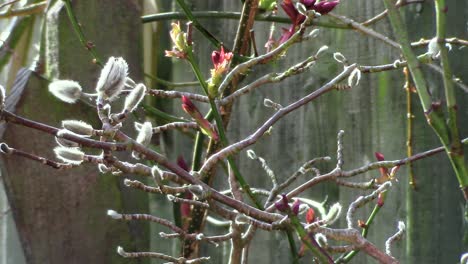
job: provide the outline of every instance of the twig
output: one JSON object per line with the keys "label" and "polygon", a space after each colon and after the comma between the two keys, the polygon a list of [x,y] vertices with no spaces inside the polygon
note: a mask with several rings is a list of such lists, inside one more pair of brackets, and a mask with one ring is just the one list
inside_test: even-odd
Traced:
{"label": "twig", "polygon": [[193,129],[197,130],[199,128],[197,123],[195,122],[173,122],[160,126],[154,127],[153,129],[153,133],[155,133],[155,134],[163,132],[174,129],[184,130],[189,129]]}
{"label": "twig", "polygon": [[186,203],[191,205],[198,206],[204,208],[209,208],[209,204],[204,202],[197,201],[195,200],[185,199],[172,195],[168,194],[170,195],[167,195],[167,199],[172,202],[177,203]]}
{"label": "twig", "polygon": [[39,162],[43,164],[52,168],[60,170],[69,169],[75,166],[69,164],[56,162],[34,154],[26,152],[13,148],[9,147],[6,143],[0,143],[0,152],[7,155],[14,155],[22,157]]}
{"label": "twig", "polygon": [[125,252],[122,247],[119,246],[117,249],[118,254],[126,258],[140,258],[145,257],[152,258],[156,258],[168,261],[171,261],[172,263],[183,264],[192,264],[199,263],[210,260],[210,257],[203,257],[191,259],[187,259],[183,257],[176,258],[165,254],[154,252]]}
{"label": "twig", "polygon": [[386,253],[391,256],[391,245],[402,238],[406,228],[404,222],[400,221],[398,224],[398,230],[394,235],[387,239],[387,240],[385,243]]}
{"label": "twig", "polygon": [[161,90],[155,89],[150,89],[149,91],[148,89],[148,94],[156,97],[165,98],[182,98],[182,96],[188,97],[189,99],[201,102],[205,102],[205,103],[209,102],[209,100],[207,96],[186,92],[172,91]]}
{"label": "twig", "polygon": [[[382,19],[386,16],[388,11],[386,10],[383,11],[383,12],[366,21],[362,23],[360,23],[364,26],[368,26],[377,22]],[[395,6],[398,8],[406,5],[418,3],[422,3],[426,0],[399,0],[396,4]]]}
{"label": "twig", "polygon": [[386,36],[371,29],[349,18],[344,16],[338,15],[332,13],[328,13],[328,16],[332,17],[340,21],[358,31],[375,38],[380,40],[389,45],[395,48],[400,49],[400,45]]}
{"label": "twig", "polygon": [[[447,38],[439,40],[442,43],[446,43],[454,45],[464,46],[468,46],[468,40],[461,39],[456,37],[451,37],[453,38]],[[420,39],[420,40],[416,42],[412,42],[411,45],[413,47],[427,46],[431,40],[425,39]]]}
{"label": "twig", "polygon": [[350,205],[346,216],[347,223],[348,229],[355,228],[355,224],[354,215],[356,210],[371,201],[377,198],[377,196],[381,193],[386,191],[392,185],[390,181],[383,183],[377,190],[366,196],[361,196],[357,199]]}
{"label": "twig", "polygon": [[389,255],[383,252],[370,242],[366,239],[362,237],[358,230],[354,229],[334,229],[323,227],[318,227],[317,232],[324,234],[328,238],[333,239],[338,241],[342,241],[349,242],[356,246],[359,249],[365,252],[372,257],[379,261],[379,263],[387,264],[391,264],[400,263],[396,259]]}

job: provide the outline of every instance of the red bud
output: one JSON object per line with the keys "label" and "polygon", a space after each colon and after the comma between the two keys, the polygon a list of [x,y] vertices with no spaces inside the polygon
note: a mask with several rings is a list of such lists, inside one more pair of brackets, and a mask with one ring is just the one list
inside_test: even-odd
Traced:
{"label": "red bud", "polygon": [[315,218],[315,212],[313,208],[309,208],[309,209],[306,214],[306,222],[309,224],[314,222]]}

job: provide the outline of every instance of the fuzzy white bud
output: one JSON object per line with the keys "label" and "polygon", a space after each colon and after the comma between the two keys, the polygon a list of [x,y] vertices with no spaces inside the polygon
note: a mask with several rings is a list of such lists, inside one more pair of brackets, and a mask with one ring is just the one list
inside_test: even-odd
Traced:
{"label": "fuzzy white bud", "polygon": [[162,179],[163,171],[156,165],[152,167],[151,172],[152,176],[158,185],[161,185],[162,183]]}
{"label": "fuzzy white bud", "polygon": [[300,2],[296,2],[295,6],[297,11],[301,14],[305,16],[307,16],[307,10],[305,6],[305,5]]}
{"label": "fuzzy white bud", "polygon": [[116,251],[117,251],[118,254],[124,257],[125,257],[126,253],[122,247],[120,246],[118,246]]}
{"label": "fuzzy white bud", "polygon": [[255,159],[257,158],[256,153],[252,150],[247,150],[247,156],[251,159]]}
{"label": "fuzzy white bud", "polygon": [[110,170],[109,169],[106,165],[102,164],[98,164],[98,169],[100,173],[106,173]]}
{"label": "fuzzy white bud", "polygon": [[62,123],[62,127],[70,131],[79,135],[87,136],[91,136],[92,135],[94,130],[92,126],[82,121],[74,120],[63,120]]}
{"label": "fuzzy white bud", "polygon": [[113,219],[122,219],[122,215],[113,210],[107,210],[107,215]]}
{"label": "fuzzy white bud", "polygon": [[310,38],[314,38],[317,37],[320,31],[320,29],[316,29],[318,28],[314,29],[308,34],[309,39]]}
{"label": "fuzzy white bud", "polygon": [[57,80],[49,84],[49,92],[50,92],[56,97],[64,102],[73,104],[74,103],[79,99],[80,99],[82,93],[82,89],[78,82],[70,80]]}
{"label": "fuzzy white bud", "polygon": [[361,71],[357,68],[355,68],[351,73],[349,77],[348,78],[348,85],[351,87],[357,86],[359,84],[361,77]]}
{"label": "fuzzy white bud", "polygon": [[[153,132],[152,126],[151,122],[145,122],[141,127],[137,136],[136,141],[136,142],[141,144],[145,146],[147,146],[150,144]],[[132,155],[135,159],[139,159],[142,158],[140,153],[134,151],[133,150]]]}
{"label": "fuzzy white bud", "polygon": [[340,215],[342,210],[342,206],[338,203],[336,203],[333,205],[332,206],[327,214],[324,219],[327,225],[331,225],[332,224],[338,219]]}
{"label": "fuzzy white bud", "polygon": [[316,235],[315,233],[315,239],[320,246],[323,247],[327,247],[328,245],[328,241],[326,237],[326,236],[321,233],[317,233]]}
{"label": "fuzzy white bud", "polygon": [[138,84],[127,96],[125,100],[124,109],[126,111],[130,112],[134,111],[139,104],[140,104],[144,97],[146,93],[146,86],[143,84]]}
{"label": "fuzzy white bud", "polygon": [[173,195],[169,194],[165,197],[169,200],[167,201],[171,201],[171,202],[175,200],[176,197]]}
{"label": "fuzzy white bud", "polygon": [[123,182],[126,187],[130,187],[132,183],[132,180],[126,178]]}
{"label": "fuzzy white bud", "polygon": [[128,66],[125,60],[121,58],[110,57],[101,72],[96,88],[96,90],[101,98],[111,101],[117,98],[125,86],[125,82],[128,74]]}
{"label": "fuzzy white bud", "polygon": [[145,146],[149,145],[150,142],[152,137],[152,126],[151,122],[144,122],[142,126],[137,137],[136,141],[141,144]]}
{"label": "fuzzy white bud", "polygon": [[437,58],[440,54],[440,49],[438,43],[438,39],[436,36],[429,41],[427,48],[427,52],[431,57],[432,58]]}
{"label": "fuzzy white bud", "polygon": [[321,55],[321,54],[325,52],[330,48],[326,45],[325,45],[321,47],[320,47],[318,51],[317,51],[315,56],[317,57]]}
{"label": "fuzzy white bud", "polygon": [[202,233],[200,233],[196,235],[196,240],[200,240],[199,241],[204,239],[205,237],[206,236]]}
{"label": "fuzzy white bud", "polygon": [[54,152],[58,158],[65,162],[72,164],[78,165],[82,163],[85,155],[80,149],[76,148],[72,148],[59,146],[59,147],[54,148]]}
{"label": "fuzzy white bud", "polygon": [[333,55],[333,58],[338,62],[343,64],[347,63],[347,59],[346,58],[343,54],[339,52],[335,52]]}

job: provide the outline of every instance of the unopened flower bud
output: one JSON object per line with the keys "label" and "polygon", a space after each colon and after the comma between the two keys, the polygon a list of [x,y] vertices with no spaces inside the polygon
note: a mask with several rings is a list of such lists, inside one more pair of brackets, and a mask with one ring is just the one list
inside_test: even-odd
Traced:
{"label": "unopened flower bud", "polygon": [[188,97],[184,96],[182,96],[182,107],[184,111],[188,114],[195,120],[199,127],[201,131],[215,141],[219,141],[219,136],[215,128],[208,120],[204,118],[197,108]]}
{"label": "unopened flower bud", "polygon": [[107,210],[107,215],[113,219],[122,219],[122,215],[113,210]]}
{"label": "unopened flower bud", "polygon": [[146,86],[143,84],[138,84],[127,96],[125,100],[124,109],[126,111],[130,112],[134,111],[139,104],[140,104],[144,97],[146,93]]}
{"label": "unopened flower bud", "polygon": [[247,156],[251,159],[257,159],[256,153],[252,150],[247,150]]}
{"label": "unopened flower bud", "polygon": [[281,212],[285,212],[286,211],[290,208],[288,203],[288,199],[286,195],[284,194],[280,195],[282,196],[281,199],[274,204],[276,209]]}
{"label": "unopened flower bud", "polygon": [[306,222],[309,224],[314,222],[315,220],[315,212],[313,208],[309,208],[306,214]]}
{"label": "unopened flower bud", "polygon": [[292,206],[292,211],[294,215],[298,215],[299,214],[300,204],[301,206],[301,201],[299,200],[295,200],[295,201]]}
{"label": "unopened flower bud", "polygon": [[54,151],[57,157],[65,162],[72,164],[78,165],[82,163],[85,155],[80,149],[76,148],[71,148],[59,146],[59,147],[54,148]]}
{"label": "unopened flower bud", "polygon": [[82,89],[78,82],[77,82],[70,80],[57,80],[49,84],[49,92],[50,92],[56,97],[64,102],[69,103],[74,103],[79,99],[80,99],[82,93]]}
{"label": "unopened flower bud", "polygon": [[126,256],[126,252],[124,250],[121,246],[118,246],[117,249],[117,253],[122,256],[125,257]]}
{"label": "unopened flower bud", "polygon": [[62,127],[76,134],[86,136],[90,136],[92,135],[94,130],[92,126],[82,121],[74,120],[63,120],[62,123]]}
{"label": "unopened flower bud", "polygon": [[433,59],[437,58],[440,54],[440,49],[438,43],[438,39],[436,36],[429,41],[427,48],[428,49],[427,52]]}
{"label": "unopened flower bud", "polygon": [[348,78],[348,86],[353,87],[358,85],[360,81],[361,77],[361,71],[357,68],[355,68],[351,73],[349,77]]}
{"label": "unopened flower bud", "polygon": [[328,246],[328,241],[326,237],[326,236],[321,233],[316,233],[315,235],[315,239],[319,245],[320,247],[324,247]]}
{"label": "unopened flower bud", "polygon": [[101,163],[99,164],[98,165],[98,169],[100,173],[105,173],[109,172],[109,168],[105,165]]}
{"label": "unopened flower bud", "polygon": [[347,59],[346,58],[343,54],[339,52],[335,52],[333,55],[334,59],[338,62],[343,64],[347,63]]}
{"label": "unopened flower bud", "polygon": [[339,1],[321,1],[317,3],[316,2],[313,8],[313,10],[323,15],[324,14],[326,14],[332,11],[339,3]]}
{"label": "unopened flower bud", "polygon": [[321,55],[321,54],[325,52],[330,48],[326,45],[325,45],[321,47],[320,47],[318,51],[317,51],[315,56],[317,56],[317,57]]}
{"label": "unopened flower bud", "polygon": [[126,61],[122,58],[110,57],[108,61],[105,65],[101,72],[96,88],[96,90],[101,98],[111,101],[117,98],[125,86],[125,82],[128,74],[128,66]]}
{"label": "unopened flower bud", "polygon": [[147,146],[150,144],[152,136],[152,126],[151,122],[144,122],[140,130],[136,139],[137,142],[145,146]]}
{"label": "unopened flower bud", "polygon": [[152,176],[158,185],[161,185],[162,183],[162,177],[163,173],[161,169],[157,166],[156,165],[152,167],[151,172]]}

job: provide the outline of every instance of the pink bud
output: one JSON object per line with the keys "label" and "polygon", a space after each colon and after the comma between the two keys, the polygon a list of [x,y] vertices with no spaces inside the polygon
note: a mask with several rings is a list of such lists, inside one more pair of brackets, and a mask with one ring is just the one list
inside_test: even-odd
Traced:
{"label": "pink bud", "polygon": [[384,204],[384,195],[381,193],[380,192],[378,196],[377,205],[378,207],[382,207]]}
{"label": "pink bud", "polygon": [[182,107],[184,111],[188,113],[188,114],[192,116],[195,112],[199,112],[197,108],[188,97],[184,96],[182,96]]}
{"label": "pink bud", "polygon": [[275,202],[275,206],[278,211],[283,212],[287,211],[289,208],[288,199],[286,195],[284,194],[280,195],[282,196],[281,200]]}
{"label": "pink bud", "polygon": [[321,14],[326,14],[332,11],[339,3],[339,1],[329,1],[331,2],[326,1],[322,1],[320,2],[315,4],[313,8],[316,11]]}
{"label": "pink bud", "polygon": [[383,154],[379,152],[375,152],[375,156],[378,161],[384,161],[385,159]]}
{"label": "pink bud", "polygon": [[300,204],[301,204],[300,200],[295,200],[295,201],[292,206],[292,211],[294,215],[298,215],[299,214]]}
{"label": "pink bud", "polygon": [[309,208],[309,209],[306,214],[306,222],[309,224],[314,222],[315,218],[315,212],[313,208]]}

